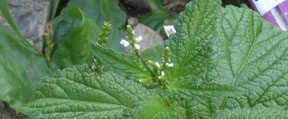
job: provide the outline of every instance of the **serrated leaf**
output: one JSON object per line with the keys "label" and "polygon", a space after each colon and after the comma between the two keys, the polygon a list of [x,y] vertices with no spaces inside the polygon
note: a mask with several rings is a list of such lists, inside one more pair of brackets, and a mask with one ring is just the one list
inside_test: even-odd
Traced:
{"label": "serrated leaf", "polygon": [[171,51],[171,59],[175,66],[174,66],[170,72],[171,78],[174,79],[178,77],[183,77],[187,76],[192,75],[200,79],[204,79],[206,76],[206,74],[209,70],[209,58],[211,54],[211,41],[216,38],[214,37],[216,17],[221,7],[219,0],[195,0],[188,4],[184,13],[180,15],[176,26],[177,34],[173,35],[168,41],[166,45],[170,47]]}
{"label": "serrated leaf", "polygon": [[92,57],[90,45],[90,42],[95,42],[98,40],[100,33],[101,29],[92,21],[86,18],[84,14],[79,8],[75,7],[71,7],[63,10],[61,16],[57,18],[62,20],[58,23],[60,24],[64,24],[69,21],[77,22],[77,21],[81,22],[75,24],[76,26],[68,33],[66,35],[63,39],[63,40],[58,47],[53,55],[52,60],[52,62],[56,64],[61,68],[71,67],[74,65],[78,65],[91,62]]}
{"label": "serrated leaf", "polygon": [[218,18],[217,30],[218,38],[213,44],[214,54],[213,59],[216,64],[215,73],[211,73],[211,78],[213,77],[218,82],[222,82],[237,87],[246,89],[245,94],[234,97],[221,99],[222,101],[219,109],[223,109],[227,108],[230,109],[242,107],[248,107],[252,108],[259,107],[284,107],[288,102],[288,74],[288,62],[286,61],[288,57],[287,50],[288,52],[288,34],[279,30],[269,23],[264,21],[259,15],[245,8],[238,8],[230,6],[222,10],[222,15]]}
{"label": "serrated leaf", "polygon": [[288,117],[288,111],[279,109],[271,109],[267,108],[269,109],[251,109],[233,110],[229,111],[227,110],[218,112],[213,115],[213,119],[287,119]]}
{"label": "serrated leaf", "polygon": [[180,119],[185,118],[180,116],[184,116],[180,114],[183,110],[175,104],[176,105],[170,104],[167,100],[160,98],[153,98],[146,100],[139,103],[139,105],[134,108],[132,112],[132,115],[133,119]]}
{"label": "serrated leaf", "polygon": [[199,99],[188,102],[187,105],[194,105],[187,108],[188,113],[187,118],[210,118],[212,114],[216,111],[225,109],[246,108],[250,109],[258,107],[263,108],[284,108],[288,101],[288,74],[288,62],[286,61],[288,57],[287,51],[288,47],[287,33],[279,30],[277,28],[263,20],[259,15],[246,8],[238,8],[230,6],[222,9],[219,1],[209,0],[195,0],[187,6],[187,10],[181,16],[176,26],[177,34],[172,36],[167,45],[171,47],[172,59],[176,67],[170,71],[170,80],[174,80],[182,76],[192,76],[205,81],[210,81],[214,83],[230,85],[238,88],[245,89],[243,94],[235,96],[218,96],[207,99],[199,97]]}
{"label": "serrated leaf", "polygon": [[103,47],[96,44],[94,44],[92,45],[93,51],[93,55],[101,62],[104,67],[105,70],[114,71],[122,74],[125,76],[130,77],[136,80],[140,80],[141,79],[145,80],[146,79],[150,79],[151,77],[148,71],[146,71],[144,67],[141,63],[139,59],[135,56],[121,53],[117,53],[117,52],[111,49],[109,49],[103,48]]}
{"label": "serrated leaf", "polygon": [[39,51],[28,45],[23,40],[19,40],[16,34],[12,33],[6,28],[0,24],[0,82],[0,100],[8,103],[14,110],[18,111],[23,104],[27,103],[30,97],[33,93],[34,89],[37,84],[41,82],[41,77],[49,75],[50,71],[42,54],[39,54]]}
{"label": "serrated leaf", "polygon": [[31,102],[27,105],[30,109],[26,112],[32,114],[30,118],[35,119],[51,118],[56,119],[77,119],[81,118],[90,119],[101,118],[117,119],[121,118],[124,113],[132,108],[137,102],[142,100],[146,98],[150,95],[149,91],[147,90],[139,84],[132,80],[127,80],[123,78],[119,75],[114,73],[106,73],[96,77],[92,72],[87,65],[84,65],[62,70],[54,77],[50,78],[46,78],[42,83],[36,90],[33,97],[31,98]]}

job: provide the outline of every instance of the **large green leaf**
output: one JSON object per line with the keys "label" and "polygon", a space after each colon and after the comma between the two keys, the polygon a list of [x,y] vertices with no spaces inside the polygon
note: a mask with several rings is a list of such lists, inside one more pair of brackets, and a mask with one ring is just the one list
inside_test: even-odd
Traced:
{"label": "large green leaf", "polygon": [[198,79],[205,79],[206,75],[209,70],[209,59],[211,55],[211,41],[215,39],[215,34],[214,36],[216,18],[221,6],[218,5],[220,4],[219,0],[195,0],[188,4],[186,10],[180,17],[178,21],[176,26],[177,34],[171,36],[166,45],[170,47],[171,51],[171,59],[175,66],[170,72],[170,78],[175,79],[178,77],[185,77],[191,75],[194,77],[198,77]]}
{"label": "large green leaf", "polygon": [[218,112],[213,115],[213,119],[287,119],[288,117],[288,111],[286,111],[279,109],[275,109],[271,108],[273,109],[256,109],[238,110],[227,111],[222,111]]}
{"label": "large green leaf", "polygon": [[149,73],[142,64],[139,59],[135,56],[130,55],[121,53],[117,53],[117,52],[111,49],[103,48],[103,47],[96,44],[94,44],[92,45],[93,51],[93,55],[97,58],[95,59],[99,60],[104,67],[105,70],[114,71],[118,73],[120,73],[128,77],[130,77],[136,80],[140,80],[141,79],[145,80],[146,79],[150,79],[151,77]]}
{"label": "large green leaf", "polygon": [[41,77],[49,74],[49,70],[47,66],[46,62],[42,54],[39,54],[39,51],[35,51],[35,49],[26,44],[23,40],[18,40],[20,39],[16,35],[12,33],[0,24],[0,82],[0,100],[7,102],[15,109],[19,112],[19,107],[23,104],[27,103],[29,99],[33,92],[35,85],[41,81]]}
{"label": "large green leaf", "polygon": [[252,11],[245,8],[238,8],[230,6],[222,9],[219,1],[211,0],[195,0],[187,6],[187,10],[181,16],[176,26],[177,34],[171,37],[167,45],[171,47],[172,55],[172,60],[175,64],[175,68],[170,73],[170,80],[175,80],[176,77],[189,75],[195,77],[194,80],[212,81],[213,83],[230,85],[239,88],[244,89],[244,93],[234,96],[225,97],[223,96],[216,96],[212,98],[205,99],[200,97],[186,103],[187,113],[187,118],[208,118],[217,110],[241,108],[246,109],[250,109],[258,107],[263,108],[281,108],[288,104],[288,64],[287,60],[288,56],[288,34],[278,29],[265,21],[258,15]]}
{"label": "large green leaf", "polygon": [[[75,6],[80,8],[88,18],[95,22],[99,27],[103,26],[104,22],[110,22],[112,25],[112,32],[111,37],[112,41],[108,41],[108,46],[112,48],[114,48],[118,51],[120,51],[124,52],[124,48],[120,44],[120,42],[121,38],[125,38],[125,32],[124,30],[126,22],[126,16],[124,12],[119,8],[118,4],[118,0],[71,0],[67,5],[68,8]],[[73,29],[73,22],[69,22],[65,24],[58,24],[56,23],[60,20],[56,20],[55,23],[55,30],[59,33],[55,33],[56,41],[61,41],[63,36],[68,33],[70,32],[71,26]]]}
{"label": "large green leaf", "polygon": [[74,21],[72,22],[81,21],[70,31],[66,36],[62,38],[63,40],[58,47],[55,52],[52,58],[52,62],[53,62],[59,66],[60,68],[71,67],[74,65],[77,65],[87,63],[91,61],[91,53],[90,42],[96,42],[98,39],[100,34],[100,30],[97,25],[92,21],[86,18],[84,14],[80,9],[76,7],[75,7],[65,9],[64,10],[59,18],[62,18],[60,24],[65,22]]}
{"label": "large green leaf", "polygon": [[97,118],[101,119],[105,118],[110,119],[119,119],[126,113],[138,102],[146,98],[150,95],[149,91],[148,91],[143,87],[132,80],[128,80],[121,77],[121,76],[114,73],[106,73],[96,77],[87,65],[83,65],[72,68],[69,68],[59,72],[55,77],[49,78],[47,77],[42,83],[36,90],[33,97],[31,98],[31,102],[27,105],[30,108],[27,114],[32,113],[30,118],[35,119],[53,118],[54,119],[80,119],[78,118],[93,119]]}
{"label": "large green leaf", "polygon": [[221,14],[219,17],[216,30],[218,38],[213,43],[213,48],[214,52],[213,61],[216,65],[216,67],[210,74],[210,78],[213,78],[215,81],[246,89],[245,93],[236,97],[226,97],[221,99],[220,109],[231,109],[243,107],[255,108],[256,107],[282,107],[288,104],[288,64],[287,60],[288,56],[288,33],[279,30],[271,24],[263,20],[260,16],[248,9],[244,8],[237,8],[229,6],[222,10]]}

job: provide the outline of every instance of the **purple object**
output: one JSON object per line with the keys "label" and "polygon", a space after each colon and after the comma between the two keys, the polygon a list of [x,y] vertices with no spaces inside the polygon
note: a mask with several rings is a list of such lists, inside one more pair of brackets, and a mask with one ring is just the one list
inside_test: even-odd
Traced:
{"label": "purple object", "polygon": [[288,0],[250,0],[250,2],[254,10],[258,12],[263,18],[276,26],[280,29],[286,31],[288,31]]}

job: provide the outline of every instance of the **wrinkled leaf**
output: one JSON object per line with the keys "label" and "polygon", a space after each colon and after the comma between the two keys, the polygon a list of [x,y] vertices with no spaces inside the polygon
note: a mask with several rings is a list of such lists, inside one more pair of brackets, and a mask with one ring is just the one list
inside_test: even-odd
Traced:
{"label": "wrinkled leaf", "polygon": [[53,118],[54,119],[80,119],[78,118],[92,119],[99,118],[118,119],[122,117],[122,115],[129,111],[136,103],[146,98],[150,93],[143,87],[132,80],[128,80],[121,77],[121,76],[114,73],[106,73],[96,77],[87,65],[82,65],[60,71],[57,75],[51,78],[46,78],[42,83],[36,90],[32,98],[31,97],[31,102],[27,105],[30,109],[27,113],[31,114],[30,118],[35,119]]}
{"label": "wrinkled leaf", "polygon": [[288,117],[288,111],[286,111],[279,109],[271,109],[267,108],[269,109],[246,109],[238,110],[226,111],[222,111],[218,112],[213,115],[213,119],[287,119]]}
{"label": "wrinkled leaf", "polygon": [[287,94],[288,96],[288,64],[287,60],[288,56],[287,52],[288,46],[288,34],[279,30],[268,22],[263,21],[259,15],[245,8],[237,8],[230,6],[222,10],[222,15],[218,18],[217,31],[218,38],[213,44],[214,54],[213,59],[217,66],[211,75],[217,82],[222,82],[234,86],[246,89],[245,94],[234,97],[222,99],[220,109],[232,109],[242,107],[248,107],[252,108],[257,107],[282,107],[287,105],[288,99]]}
{"label": "wrinkled leaf", "polygon": [[171,47],[172,56],[172,60],[175,64],[175,68],[171,72],[172,76],[170,76],[171,80],[175,80],[175,77],[184,76],[192,76],[205,81],[210,81],[214,83],[228,85],[245,90],[242,94],[235,96],[217,96],[208,99],[202,98],[195,99],[191,101],[187,101],[186,108],[188,112],[187,115],[188,118],[210,118],[212,114],[219,110],[229,110],[243,108],[243,109],[262,108],[283,108],[287,105],[288,99],[288,85],[287,80],[288,64],[287,60],[288,56],[287,52],[288,46],[287,33],[279,30],[272,25],[266,22],[257,14],[246,8],[238,8],[230,6],[222,9],[219,1],[211,0],[195,0],[189,4],[186,11],[181,16],[176,26],[177,34],[172,36],[167,45]]}
{"label": "wrinkled leaf", "polygon": [[205,79],[210,67],[209,63],[209,59],[211,55],[211,41],[215,39],[214,31],[215,31],[216,16],[219,11],[221,6],[218,5],[220,4],[219,0],[205,0],[201,1],[199,0],[195,0],[187,5],[186,11],[182,14],[177,22],[176,28],[177,34],[171,36],[166,45],[170,47],[171,51],[171,59],[175,66],[170,72],[172,79],[176,79],[178,77],[183,77],[191,75],[200,79]]}

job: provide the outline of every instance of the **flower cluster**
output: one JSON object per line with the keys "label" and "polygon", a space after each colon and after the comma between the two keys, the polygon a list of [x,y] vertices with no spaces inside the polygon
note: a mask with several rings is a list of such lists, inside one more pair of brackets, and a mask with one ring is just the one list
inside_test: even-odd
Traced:
{"label": "flower cluster", "polygon": [[141,36],[135,37],[135,32],[133,31],[131,26],[129,24],[127,27],[127,39],[129,40],[121,39],[120,44],[124,46],[125,47],[127,47],[131,45],[131,46],[137,50],[140,50],[141,48],[139,44],[138,43],[143,40],[143,37]]}
{"label": "flower cluster", "polygon": [[106,41],[109,41],[109,37],[112,31],[112,24],[108,22],[105,22],[102,28],[102,32],[98,41],[98,42],[100,45],[104,45],[108,42]]}

